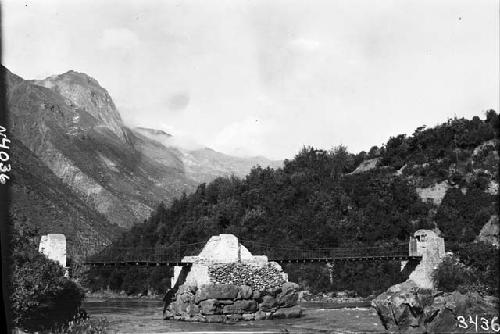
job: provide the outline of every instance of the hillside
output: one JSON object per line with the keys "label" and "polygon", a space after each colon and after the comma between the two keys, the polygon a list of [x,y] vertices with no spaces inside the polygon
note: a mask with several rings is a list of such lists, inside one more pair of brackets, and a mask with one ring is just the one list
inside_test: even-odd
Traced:
{"label": "hillside", "polygon": [[[486,224],[495,225],[498,234],[497,206],[498,202],[498,114],[489,110],[484,121],[475,116],[472,120],[455,119],[430,129],[419,128],[409,137],[402,135],[392,138],[380,148],[374,146],[368,153],[351,154],[342,146],[328,151],[305,147],[293,159],[285,160],[283,168],[255,168],[244,178],[219,178],[207,184],[200,185],[194,194],[174,200],[171,206],[160,205],[147,222],[124,234],[112,247],[148,247],[171,244],[179,240],[183,243],[194,243],[220,233],[233,233],[245,240],[251,240],[272,245],[313,249],[324,247],[387,246],[406,241],[413,232],[422,228],[433,229],[445,238],[453,250],[470,259],[474,259],[468,246],[475,244]],[[336,264],[332,282],[326,267],[315,265],[290,265],[285,269],[290,275],[290,279],[314,290],[332,290],[351,289],[365,295],[380,292],[404,278],[397,261],[382,263],[359,263],[355,265]],[[90,287],[97,288],[109,283],[110,277],[121,277],[122,281],[112,283],[114,289],[139,289],[141,280],[145,289],[154,279],[132,272],[118,271],[114,273],[90,272]],[[475,263],[485,274],[485,282],[494,287],[498,285],[498,266],[490,255],[482,264]],[[474,254],[483,254],[481,249],[492,249],[493,245],[480,243]],[[124,283],[134,281],[133,288]]]}
{"label": "hillside", "polygon": [[[92,251],[111,241],[122,230],[143,222],[160,202],[170,203],[175,197],[194,191],[199,180],[186,165],[185,153],[176,147],[166,146],[135,129],[131,129],[125,125],[109,93],[94,79],[86,74],[73,71],[36,81],[25,80],[2,67],[7,83],[7,99],[10,116],[9,129],[13,140],[20,145],[13,153],[15,164],[24,167],[16,169],[15,179],[13,183],[13,220],[26,216],[44,232],[68,234],[70,252],[78,255],[81,248]],[[257,161],[253,162],[249,159],[247,165],[237,170],[230,164],[220,163],[220,169],[213,171],[209,163],[195,163],[206,181],[219,176],[233,174],[244,175]],[[47,192],[48,187],[37,181],[33,174],[54,185],[55,192]],[[67,206],[59,203],[64,198],[72,198]],[[162,130],[147,130],[155,134],[162,134]],[[215,151],[213,155],[227,157]],[[89,249],[81,245],[93,244]]]}
{"label": "hillside", "polygon": [[65,184],[37,157],[20,142],[14,139],[12,143],[12,164],[16,166],[12,171],[11,203],[10,214],[17,230],[17,224],[24,224],[38,230],[38,234],[59,233],[65,233],[69,247],[67,253],[70,258],[79,260],[81,256],[99,249],[108,244],[111,239],[124,230],[115,225],[108,223],[107,219],[82,200]]}

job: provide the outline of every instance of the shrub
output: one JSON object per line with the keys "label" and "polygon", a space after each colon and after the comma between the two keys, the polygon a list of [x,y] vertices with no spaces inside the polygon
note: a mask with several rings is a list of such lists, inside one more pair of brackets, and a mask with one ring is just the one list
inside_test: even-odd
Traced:
{"label": "shrub", "polygon": [[438,267],[433,276],[434,282],[437,288],[442,291],[449,292],[457,290],[459,286],[462,287],[469,285],[473,280],[473,274],[471,270],[463,264],[459,262],[458,257],[454,256],[447,256],[443,261]]}
{"label": "shrub", "polygon": [[53,331],[54,334],[97,334],[106,333],[109,326],[109,322],[104,318],[98,318],[92,319],[86,318],[82,319],[77,317],[75,320],[70,322],[69,324],[58,329]]}

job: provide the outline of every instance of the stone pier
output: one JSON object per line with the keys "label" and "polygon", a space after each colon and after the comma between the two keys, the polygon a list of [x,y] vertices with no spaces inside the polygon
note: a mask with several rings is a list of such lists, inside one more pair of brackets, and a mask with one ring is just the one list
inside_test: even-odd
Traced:
{"label": "stone pier", "polygon": [[[443,238],[439,237],[436,233],[431,230],[419,230],[414,233],[414,239],[410,241],[410,255],[413,256],[417,255],[422,257],[420,262],[409,276],[409,280],[413,281],[418,287],[430,289],[434,288],[433,275],[434,272],[445,256],[445,243]],[[414,245],[412,248],[412,241]]]}
{"label": "stone pier", "polygon": [[[211,237],[198,256],[186,256],[180,261],[184,263],[191,263],[191,268],[186,278],[184,283],[193,286],[201,287],[201,285],[211,283],[210,268],[216,266],[223,264],[238,263],[253,267],[260,268],[271,265],[281,272],[281,275],[284,281],[288,280],[287,274],[282,272],[281,266],[273,262],[269,262],[267,256],[263,255],[252,255],[245,246],[240,244],[237,237],[231,234],[219,234],[221,235]],[[183,267],[177,265],[174,269],[174,275],[171,280],[172,289],[176,284]]]}
{"label": "stone pier", "polygon": [[298,304],[298,284],[288,282],[288,276],[277,263],[268,261],[268,257],[261,255],[252,255],[247,248],[240,244],[237,238],[229,233],[211,237],[198,256],[185,256],[181,261],[192,265],[174,268],[174,276],[171,281],[172,288],[166,297],[166,303],[164,309],[164,318],[177,320],[207,322],[231,322],[245,320],[278,319],[300,317],[303,311]]}
{"label": "stone pier", "polygon": [[65,275],[68,278],[69,274],[66,261],[66,239],[64,234],[48,234],[46,235],[42,235],[39,246],[39,252],[45,255],[49,259],[54,261],[61,265],[64,269]]}

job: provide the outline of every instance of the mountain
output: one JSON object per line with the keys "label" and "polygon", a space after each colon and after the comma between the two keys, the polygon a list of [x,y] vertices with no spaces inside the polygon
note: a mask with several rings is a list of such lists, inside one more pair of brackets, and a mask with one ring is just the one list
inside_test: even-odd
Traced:
{"label": "mountain", "polygon": [[63,74],[49,77],[43,80],[37,80],[33,81],[34,84],[51,89],[64,97],[69,101],[69,105],[84,110],[97,120],[98,126],[102,126],[107,128],[119,138],[125,141],[125,134],[123,128],[123,123],[114,103],[109,94],[97,81],[86,74],[77,72],[71,70]]}
{"label": "mountain", "polygon": [[[200,178],[194,178],[186,164],[185,153],[178,148],[163,145],[160,141],[151,139],[151,135],[170,137],[165,132],[158,130],[132,129],[123,124],[121,117],[110,95],[96,80],[85,74],[71,71],[42,80],[25,80],[2,67],[7,83],[7,99],[10,116],[10,134],[19,146],[13,159],[18,166],[25,166],[17,170],[13,184],[13,218],[23,220],[22,212],[46,233],[64,233],[71,236],[70,251],[76,254],[86,242],[93,244],[92,250],[110,242],[119,232],[145,220],[160,202],[169,203],[184,192],[188,193],[194,190]],[[252,162],[248,160],[247,170],[235,170],[233,166],[225,167],[223,162],[217,172],[212,172],[208,162],[199,171],[208,180],[235,172],[241,175],[250,169]],[[37,203],[38,209],[31,210],[29,203],[36,197],[45,199]],[[37,181],[37,175],[55,185],[51,188]],[[60,204],[62,198],[68,199],[68,205]],[[43,203],[50,208],[45,212]],[[215,152],[215,156],[227,156]],[[97,242],[96,235],[101,237]]]}
{"label": "mountain", "polygon": [[[455,252],[474,274],[478,285],[494,290],[498,287],[498,259],[489,255],[498,251],[498,211],[499,117],[495,111],[489,110],[485,119],[452,119],[433,128],[419,127],[412,136],[400,135],[391,138],[381,147],[374,146],[369,152],[351,153],[341,146],[328,151],[308,147],[301,150],[293,159],[285,160],[282,168],[255,168],[244,178],[219,178],[207,184],[200,185],[193,194],[176,200],[171,206],[160,205],[145,224],[136,225],[108,248],[109,253],[122,252],[125,246],[134,254],[136,247],[166,246],[178,243],[189,244],[205,241],[211,236],[223,233],[235,234],[242,240],[295,250],[342,247],[391,247],[408,242],[409,237],[418,229],[431,229],[446,239],[447,249]],[[398,261],[353,264],[335,263],[333,273],[320,264],[302,265],[289,265],[285,269],[290,279],[313,291],[355,290],[362,295],[376,294],[405,279]],[[116,290],[146,289],[151,284],[159,284],[155,277],[117,269],[110,277],[97,271],[90,273],[99,284],[113,284]],[[111,281],[113,277],[121,277],[123,282],[135,282],[133,286],[123,283],[119,286]],[[243,241],[248,248],[253,244]]]}
{"label": "mountain", "polygon": [[[237,157],[225,154],[206,147],[200,147],[196,145],[179,145],[175,137],[160,130],[151,129],[142,127],[137,127],[132,130],[138,136],[143,136],[162,144],[170,152],[178,158],[183,165],[187,177],[199,183],[205,183],[210,181],[217,177],[232,175],[243,177],[250,171],[252,167],[257,165],[277,168],[282,166],[282,161],[275,161],[262,157],[257,156],[247,158]],[[162,153],[161,158],[165,157]]]}

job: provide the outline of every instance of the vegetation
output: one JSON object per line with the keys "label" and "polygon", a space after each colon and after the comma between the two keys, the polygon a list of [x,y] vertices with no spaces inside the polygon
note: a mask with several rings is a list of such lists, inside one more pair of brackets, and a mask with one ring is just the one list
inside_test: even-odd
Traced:
{"label": "vegetation", "polygon": [[55,334],[102,334],[107,333],[107,329],[109,326],[109,322],[105,318],[87,319],[76,319],[72,321],[67,325],[60,328],[52,332]]}
{"label": "vegetation", "polygon": [[444,261],[439,265],[434,278],[437,288],[446,291],[452,291],[457,290],[461,292],[476,291],[482,294],[494,295],[498,295],[498,289],[500,281],[500,275],[498,257],[498,249],[492,246],[482,242],[468,244],[460,248],[456,254],[446,257]]}
{"label": "vegetation", "polygon": [[[159,247],[180,243],[187,244],[203,241],[216,234],[233,233],[243,240],[252,240],[280,247],[295,247],[306,249],[341,247],[393,246],[406,242],[413,232],[420,228],[439,229],[447,240],[470,243],[495,211],[497,198],[485,191],[491,181],[498,181],[497,170],[498,156],[495,150],[487,147],[474,153],[479,145],[494,138],[498,125],[498,114],[489,110],[485,121],[475,117],[471,120],[455,119],[431,129],[420,126],[410,138],[402,135],[392,138],[380,148],[374,146],[368,153],[350,154],[343,145],[327,151],[305,146],[292,160],[285,160],[283,168],[275,169],[256,167],[243,179],[233,177],[219,178],[208,184],[201,184],[193,194],[175,199],[171,206],[160,205],[145,223],[134,227],[115,242],[107,252],[119,254],[123,248],[131,247],[134,254],[149,247]],[[398,262],[337,265],[331,275],[327,268],[316,265],[290,266],[285,268],[291,279],[314,291],[349,289],[364,295],[380,292],[393,284],[405,279]],[[88,281],[92,289],[107,287],[129,291],[161,288],[165,273],[157,274],[138,270],[106,272],[97,270],[89,272]],[[426,187],[444,180],[457,187],[449,189],[441,205],[422,202],[416,193],[416,187]],[[492,252],[486,247],[471,250],[467,247],[457,246],[457,254],[469,264],[476,263],[478,270],[473,272],[478,281],[491,286],[495,269],[491,266],[491,273],[479,275],[478,257]],[[364,159],[379,158],[379,167],[362,173],[352,173]]]}
{"label": "vegetation", "polygon": [[58,264],[39,253],[34,239],[37,234],[34,229],[21,225],[13,229],[13,234],[11,240],[11,251],[12,257],[10,287],[10,302],[14,325],[28,331],[39,331],[56,329],[66,325],[78,315],[80,305],[84,295],[82,290],[77,284],[63,276],[63,269]]}
{"label": "vegetation", "polygon": [[498,291],[500,280],[500,274],[498,256],[498,248],[483,242],[476,242],[467,244],[457,248],[455,254],[446,258],[439,266],[434,278],[438,288],[444,291],[452,291],[456,290],[463,291],[477,291],[483,294],[498,295]]}

